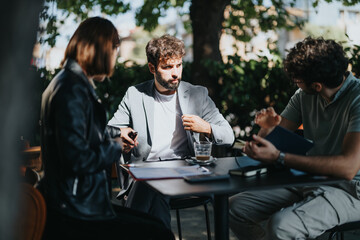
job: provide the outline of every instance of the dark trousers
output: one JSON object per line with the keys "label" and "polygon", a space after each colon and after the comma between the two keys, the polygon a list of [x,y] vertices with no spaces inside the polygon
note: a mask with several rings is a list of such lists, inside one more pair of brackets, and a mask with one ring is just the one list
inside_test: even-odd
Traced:
{"label": "dark trousers", "polygon": [[170,203],[170,198],[162,195],[154,190],[152,188],[140,181],[134,181],[126,201],[125,206],[129,208],[149,214],[153,216],[162,221],[165,226],[169,229],[171,229],[171,224]]}
{"label": "dark trousers", "polygon": [[114,207],[118,217],[110,220],[96,221],[88,221],[72,218],[52,211],[48,211],[46,224],[44,233],[43,240],[79,240],[83,239],[90,240],[104,240],[108,239],[135,240],[139,239],[140,240],[171,240],[175,239],[171,231],[165,227],[161,221],[147,214],[123,207],[115,206]]}

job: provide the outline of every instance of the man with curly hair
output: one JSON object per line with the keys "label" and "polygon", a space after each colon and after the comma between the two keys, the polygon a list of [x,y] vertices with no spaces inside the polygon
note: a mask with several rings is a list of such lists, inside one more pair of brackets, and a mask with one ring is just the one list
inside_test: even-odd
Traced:
{"label": "man with curly hair", "polygon": [[[284,63],[285,71],[291,79],[299,88],[292,97],[281,115],[276,114],[273,108],[263,109],[255,116],[255,121],[261,128],[258,135],[254,135],[252,141],[247,142],[243,150],[248,156],[266,163],[279,163],[291,168],[316,174],[325,175],[342,178],[348,180],[331,186],[291,187],[259,191],[240,193],[230,198],[230,227],[239,239],[301,239],[314,238],[337,225],[348,222],[360,220],[360,175],[356,175],[360,168],[360,81],[347,71],[348,61],[341,45],[332,40],[316,39],[309,37],[295,45],[290,51]],[[314,142],[314,147],[304,156],[279,151],[273,144],[263,138],[278,125],[294,132],[302,123],[304,128],[304,136]]]}
{"label": "man with curly hair", "polygon": [[[128,153],[124,158],[126,163],[138,163],[170,159],[183,159],[187,156],[194,156],[194,142],[201,139],[210,141],[218,145],[231,146],[234,141],[234,134],[229,124],[224,118],[208,95],[207,88],[200,86],[196,86],[181,80],[182,76],[182,59],[185,54],[184,42],[169,35],[164,36],[150,40],[146,48],[149,69],[155,79],[130,87],[127,91],[117,111],[107,125],[120,128],[124,151]],[[159,218],[170,228],[170,222],[169,199],[157,194],[144,184],[135,181],[130,190],[132,179],[124,173],[120,176],[122,190],[118,197],[128,196],[125,206],[149,213]],[[139,136],[133,139],[129,137],[135,129]]]}

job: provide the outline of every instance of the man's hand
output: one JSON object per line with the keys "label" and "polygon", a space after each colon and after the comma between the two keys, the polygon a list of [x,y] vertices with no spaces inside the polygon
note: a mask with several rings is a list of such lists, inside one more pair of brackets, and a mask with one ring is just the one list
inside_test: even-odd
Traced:
{"label": "man's hand", "polygon": [[130,152],[131,150],[132,149],[138,145],[137,136],[136,136],[134,140],[129,137],[129,133],[133,132],[134,131],[132,128],[128,127],[129,128],[121,128],[121,136],[118,138],[116,138],[116,141],[120,143],[122,147],[122,150],[126,153]]}
{"label": "man's hand", "polygon": [[277,159],[280,153],[280,151],[270,142],[265,139],[260,137],[256,135],[253,135],[253,137],[254,141],[246,142],[245,146],[243,148],[243,152],[244,152],[250,157],[261,161],[267,163],[274,163]]}
{"label": "man's hand", "polygon": [[183,125],[185,130],[188,130],[199,133],[203,133],[206,134],[207,137],[211,137],[212,130],[210,124],[198,116],[194,115],[191,115],[185,114],[182,117]]}
{"label": "man's hand", "polygon": [[270,107],[266,109],[263,109],[255,114],[255,123],[259,125],[262,128],[266,129],[270,129],[275,127],[280,124],[281,120],[281,116],[277,114],[273,108],[271,107]]}

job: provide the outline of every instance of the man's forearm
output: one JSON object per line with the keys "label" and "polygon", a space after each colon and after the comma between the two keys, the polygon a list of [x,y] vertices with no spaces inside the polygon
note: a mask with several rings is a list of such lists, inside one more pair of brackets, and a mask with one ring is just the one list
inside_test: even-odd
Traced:
{"label": "man's forearm", "polygon": [[359,160],[358,159],[342,155],[330,156],[304,156],[287,153],[286,152],[284,162],[286,166],[310,173],[321,175],[325,175],[337,177],[346,179],[351,180],[356,174],[358,170],[358,163],[355,162]]}

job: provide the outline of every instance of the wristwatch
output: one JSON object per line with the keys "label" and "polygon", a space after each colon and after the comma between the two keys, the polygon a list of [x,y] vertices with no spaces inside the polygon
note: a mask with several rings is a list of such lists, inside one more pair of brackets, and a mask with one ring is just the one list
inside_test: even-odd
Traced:
{"label": "wristwatch", "polygon": [[284,163],[285,157],[285,153],[280,151],[279,157],[277,159],[277,163],[279,163],[281,165],[285,165],[285,161]]}

